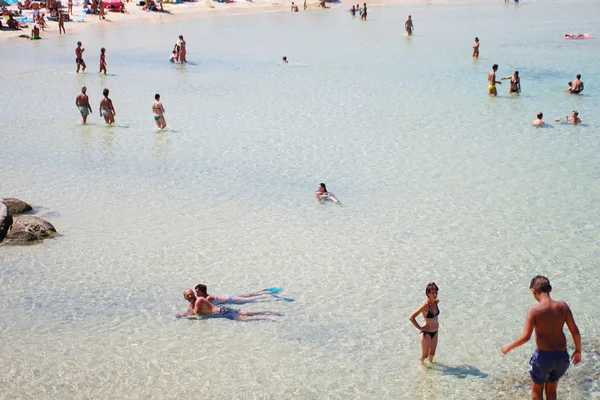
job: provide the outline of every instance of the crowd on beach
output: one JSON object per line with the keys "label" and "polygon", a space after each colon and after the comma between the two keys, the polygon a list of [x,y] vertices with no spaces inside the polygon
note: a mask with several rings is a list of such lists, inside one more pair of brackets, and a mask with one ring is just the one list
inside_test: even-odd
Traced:
{"label": "crowd on beach", "polygon": [[[566,338],[562,331],[565,323],[571,333],[575,346],[575,351],[571,357],[574,365],[581,361],[581,339],[571,311],[566,303],[553,300],[550,296],[552,288],[548,279],[542,276],[536,276],[531,280],[529,288],[538,305],[530,308],[522,335],[510,344],[502,347],[501,352],[505,354],[528,341],[535,329],[537,347],[530,361],[530,370],[532,398],[540,400],[545,392],[548,399],[556,398],[557,384],[569,366]],[[183,298],[190,303],[185,313],[177,313],[177,317],[205,316],[226,318],[239,321],[270,320],[282,314],[273,310],[248,311],[219,306],[225,303],[241,304],[261,300],[278,300],[277,291],[270,288],[241,295],[209,295],[205,284],[199,284],[194,289],[184,289]],[[434,281],[426,286],[425,292],[426,298],[409,317],[410,322],[419,330],[421,347],[420,361],[433,363],[439,338],[438,321],[440,313],[438,293],[440,289]],[[521,77],[516,70],[509,76],[497,78],[498,64],[493,64],[487,76],[489,96],[497,97],[497,86],[509,80],[509,95],[521,94]],[[27,0],[25,5],[34,11],[34,17],[39,18],[41,8],[45,7],[50,16],[56,14],[59,24],[71,15],[72,9],[64,14],[59,10],[60,3],[55,0],[46,0],[45,5]],[[99,114],[108,125],[115,122],[116,111],[108,88],[104,88],[98,108]],[[91,105],[87,93],[87,87],[83,86],[74,101],[84,124],[94,109]],[[165,109],[161,102],[161,95],[156,93],[151,108],[155,123],[160,130],[166,128]],[[169,62],[187,64],[187,45],[182,34],[173,47]],[[324,204],[330,202],[342,206],[340,200],[332,193],[328,191],[325,183],[320,183],[315,193],[318,202]],[[75,49],[76,73],[85,72],[87,67],[83,57],[85,49],[80,41]],[[575,79],[570,81],[566,90],[568,94],[580,95],[585,87],[578,73]],[[358,15],[366,22],[368,13],[367,4],[363,3],[362,7],[358,4],[349,10],[353,17]],[[99,73],[107,74],[106,48],[102,47],[99,56]],[[90,13],[98,12],[99,18],[104,18],[104,3],[93,0],[90,6]],[[408,15],[403,27],[408,36],[413,36],[415,28],[412,16]],[[565,117],[565,122],[575,125],[581,124],[578,111],[573,110],[572,114]],[[480,56],[480,39],[476,36],[471,46],[473,59]],[[543,113],[539,112],[532,124],[536,126],[544,126]],[[39,28],[35,25],[31,37],[39,37]],[[292,1],[291,12],[298,12],[298,6]],[[144,7],[156,7],[156,3],[151,0]],[[416,320],[420,315],[424,320],[423,326]],[[288,58],[284,56],[281,64],[289,64]],[[318,5],[323,8],[328,8],[323,0]],[[43,30],[45,24],[38,23]],[[308,6],[304,1],[304,10]]]}

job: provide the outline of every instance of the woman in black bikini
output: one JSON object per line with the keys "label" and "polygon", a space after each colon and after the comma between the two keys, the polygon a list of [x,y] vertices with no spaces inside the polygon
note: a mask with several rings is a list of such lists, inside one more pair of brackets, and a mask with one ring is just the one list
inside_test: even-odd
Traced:
{"label": "woman in black bikini", "polygon": [[[438,291],[438,287],[433,281],[426,286],[426,294],[427,298],[423,303],[409,318],[409,319],[420,332],[422,351],[420,359],[422,363],[427,357],[432,364],[438,341],[438,316],[440,312],[438,305],[439,301],[437,297]],[[416,318],[420,313],[423,315],[425,322],[424,326],[421,326],[417,323]]]}

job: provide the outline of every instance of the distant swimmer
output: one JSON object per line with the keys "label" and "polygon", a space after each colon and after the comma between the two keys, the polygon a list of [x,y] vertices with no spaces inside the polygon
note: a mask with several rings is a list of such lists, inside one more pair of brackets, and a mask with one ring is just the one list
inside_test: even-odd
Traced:
{"label": "distant swimmer", "polygon": [[521,91],[520,79],[518,71],[514,71],[513,75],[506,77],[500,79],[503,80],[510,80],[510,86],[509,93],[514,93],[519,94]]}
{"label": "distant swimmer", "polygon": [[356,16],[357,9],[356,8],[353,4],[352,7],[349,11],[353,17]]}
{"label": "distant swimmer", "polygon": [[537,115],[537,119],[536,119],[532,121],[532,125],[537,126],[544,126],[545,124],[546,123],[542,120],[543,116],[543,113],[541,112],[540,111]]}
{"label": "distant swimmer", "polygon": [[154,119],[157,125],[160,129],[163,129],[167,127],[166,121],[164,117],[165,110],[161,102],[160,101],[160,94],[155,94],[155,100],[152,104],[152,110],[154,115]]}
{"label": "distant swimmer", "polygon": [[[439,305],[439,300],[437,297],[439,289],[435,282],[431,282],[426,287],[426,296],[427,298],[415,312],[410,315],[409,319],[416,328],[420,331],[422,352],[419,360],[423,363],[426,358],[432,363],[434,358],[439,336],[437,336],[439,324],[438,317],[440,313]],[[416,320],[416,318],[420,314],[423,316],[425,324],[421,327]]]}
{"label": "distant swimmer", "polygon": [[341,202],[335,197],[333,193],[328,192],[325,183],[320,183],[317,188],[317,191],[315,192],[315,196],[318,201],[322,203],[326,201],[331,201],[335,203],[337,203],[341,205]]}
{"label": "distant swimmer", "polygon": [[99,73],[100,73],[104,72],[105,76],[107,72],[106,67],[107,66],[105,53],[106,51],[105,47],[101,48]]}
{"label": "distant swimmer", "polygon": [[572,94],[577,94],[581,93],[584,89],[584,85],[582,81],[581,80],[581,75],[577,73],[576,78],[576,79],[572,81],[571,86],[571,88],[569,92]]}
{"label": "distant swimmer", "polygon": [[104,119],[107,124],[111,124],[115,122],[116,111],[115,110],[111,99],[108,97],[109,93],[109,89],[105,88],[103,91],[103,98],[100,103],[100,115],[104,117]]}
{"label": "distant swimmer", "polygon": [[273,318],[264,316],[265,315],[283,315],[277,311],[262,310],[264,311],[250,311],[234,309],[226,307],[219,307],[212,304],[205,298],[196,296],[192,290],[188,288],[183,293],[184,298],[189,302],[188,311],[184,313],[177,313],[175,317],[190,317],[194,316],[217,317],[240,321],[267,320],[275,321]]}
{"label": "distant swimmer", "polygon": [[289,63],[286,56],[283,56],[282,60],[282,64],[289,64]]}
{"label": "distant swimmer", "polygon": [[364,2],[363,9],[361,16],[361,19],[365,21],[367,20],[367,4],[365,3]]}
{"label": "distant swimmer", "polygon": [[80,68],[82,68],[82,72],[84,72],[86,68],[86,65],[83,59],[83,53],[85,50],[85,48],[82,48],[82,43],[78,40],[77,45],[77,46],[75,50],[76,56],[76,63],[77,67],[76,72],[79,73]]}
{"label": "distant swimmer", "polygon": [[581,119],[578,117],[579,113],[578,112],[574,110],[571,116],[566,116],[566,122],[567,124],[570,123],[574,125],[577,125],[582,123]]}
{"label": "distant swimmer", "polygon": [[551,299],[550,294],[552,287],[547,277],[537,275],[531,280],[529,288],[535,299],[539,304],[529,307],[523,331],[519,338],[510,344],[502,347],[501,352],[505,355],[513,349],[528,342],[535,329],[535,335],[536,347],[530,359],[529,366],[529,373],[531,380],[531,387],[532,399],[543,399],[544,391],[547,399],[557,399],[557,387],[560,379],[566,372],[570,364],[566,338],[563,332],[564,325],[566,324],[572,336],[575,348],[571,358],[574,365],[578,364],[582,359],[580,333],[569,307],[564,301],[556,301]]}
{"label": "distant swimmer", "polygon": [[209,295],[207,292],[207,286],[203,284],[199,284],[195,286],[195,293],[197,297],[205,298],[213,304],[234,303],[239,304],[243,304],[259,300],[270,299],[275,299],[275,296],[269,291],[265,289],[259,291],[243,294],[236,295],[232,294]]}
{"label": "distant swimmer", "polygon": [[493,96],[497,96],[496,84],[501,84],[501,82],[500,81],[496,81],[496,76],[495,74],[498,69],[498,64],[493,64],[492,69],[488,74],[488,86],[489,94]]}
{"label": "distant swimmer", "polygon": [[473,51],[472,57],[477,58],[479,57],[479,49],[480,43],[478,37],[475,37],[472,47]]}
{"label": "distant swimmer", "polygon": [[87,89],[84,85],[81,89],[81,93],[77,95],[76,100],[76,104],[82,117],[84,125],[86,123],[88,115],[92,112],[88,97],[86,94]]}
{"label": "distant swimmer", "polygon": [[414,30],[414,26],[411,15],[409,15],[408,18],[405,23],[405,29],[409,37],[410,36],[412,35]]}

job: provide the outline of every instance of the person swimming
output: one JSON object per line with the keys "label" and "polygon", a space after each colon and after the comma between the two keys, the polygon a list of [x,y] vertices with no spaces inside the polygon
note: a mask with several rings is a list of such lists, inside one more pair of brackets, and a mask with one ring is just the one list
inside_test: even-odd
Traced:
{"label": "person swimming", "polygon": [[283,56],[282,60],[282,64],[289,64],[289,63],[286,56]]}
{"label": "person swimming", "polygon": [[331,201],[335,203],[337,203],[341,205],[341,202],[335,197],[333,193],[328,192],[325,183],[320,183],[317,188],[317,191],[315,192],[315,196],[319,202],[321,202],[323,205],[325,201]]}

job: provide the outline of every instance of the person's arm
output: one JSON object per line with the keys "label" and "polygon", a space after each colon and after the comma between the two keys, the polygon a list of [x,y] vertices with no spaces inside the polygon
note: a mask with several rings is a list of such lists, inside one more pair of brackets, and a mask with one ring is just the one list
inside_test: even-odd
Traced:
{"label": "person's arm", "polygon": [[80,107],[79,99],[79,95],[77,98],[76,96],[76,101],[75,103],[77,107]]}
{"label": "person's arm", "polygon": [[425,328],[423,327],[422,327],[417,323],[416,318],[419,314],[423,312],[424,308],[427,306],[427,302],[424,302],[417,310],[410,315],[409,319],[414,326],[420,331],[421,331]]}
{"label": "person's arm", "polygon": [[112,100],[110,102],[110,107],[114,116],[116,116],[116,112],[113,105]]}
{"label": "person's arm", "polygon": [[528,313],[523,331],[520,337],[510,344],[506,345],[501,348],[501,352],[505,355],[510,351],[515,348],[520,346],[528,342],[532,334],[535,324],[535,318],[530,310]]}
{"label": "person's arm", "polygon": [[571,310],[565,302],[567,309],[566,323],[568,328],[572,335],[576,350],[573,353],[571,357],[574,365],[578,364],[581,360],[581,339],[579,330],[575,322]]}
{"label": "person's arm", "polygon": [[102,105],[104,100],[103,99],[100,103],[99,109],[99,113],[102,118]]}

